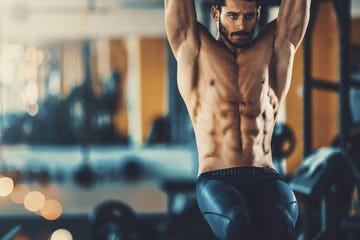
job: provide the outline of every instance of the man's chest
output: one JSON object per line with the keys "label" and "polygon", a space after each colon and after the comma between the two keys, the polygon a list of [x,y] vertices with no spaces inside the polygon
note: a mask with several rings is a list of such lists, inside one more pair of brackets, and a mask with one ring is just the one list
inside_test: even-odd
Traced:
{"label": "man's chest", "polygon": [[208,95],[215,100],[221,100],[236,102],[255,102],[260,100],[269,87],[269,63],[262,60],[261,61],[249,58],[247,61],[238,61],[235,59],[232,61],[216,58],[218,59],[205,59],[209,62],[202,65],[201,82],[200,87],[203,93]]}

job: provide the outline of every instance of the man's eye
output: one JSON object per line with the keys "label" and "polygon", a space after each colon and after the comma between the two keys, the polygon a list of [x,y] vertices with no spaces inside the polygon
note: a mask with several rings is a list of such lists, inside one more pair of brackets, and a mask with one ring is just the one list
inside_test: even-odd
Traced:
{"label": "man's eye", "polygon": [[245,14],[244,17],[246,20],[251,20],[254,16],[256,14],[253,13],[249,13],[251,14]]}
{"label": "man's eye", "polygon": [[232,19],[237,19],[238,17],[238,15],[236,14],[231,14],[228,16]]}

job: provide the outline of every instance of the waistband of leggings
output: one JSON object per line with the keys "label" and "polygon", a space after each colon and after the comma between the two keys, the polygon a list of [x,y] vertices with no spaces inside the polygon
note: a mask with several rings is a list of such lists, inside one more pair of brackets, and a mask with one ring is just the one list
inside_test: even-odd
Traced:
{"label": "waistband of leggings", "polygon": [[267,176],[265,175],[272,176],[280,176],[279,172],[275,169],[271,168],[255,167],[236,167],[232,168],[228,168],[224,169],[213,170],[206,172],[201,173],[198,177],[209,176]]}

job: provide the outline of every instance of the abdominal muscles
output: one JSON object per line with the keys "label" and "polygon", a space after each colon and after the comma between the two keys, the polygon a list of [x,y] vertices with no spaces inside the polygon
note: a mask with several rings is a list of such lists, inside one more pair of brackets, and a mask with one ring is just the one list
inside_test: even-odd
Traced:
{"label": "abdominal muscles", "polygon": [[202,106],[208,108],[204,111],[200,111],[196,119],[196,123],[194,124],[199,154],[199,172],[223,168],[247,166],[269,167],[273,167],[271,160],[271,152],[270,145],[274,122],[274,110],[269,101],[265,101],[264,106],[260,106],[260,104],[240,103],[234,103],[210,104],[207,106]]}

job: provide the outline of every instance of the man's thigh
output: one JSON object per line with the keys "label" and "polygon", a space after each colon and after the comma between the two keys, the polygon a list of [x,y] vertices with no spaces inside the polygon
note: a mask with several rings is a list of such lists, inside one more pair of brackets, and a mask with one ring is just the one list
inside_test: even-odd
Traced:
{"label": "man's thigh", "polygon": [[228,183],[218,180],[211,179],[209,180],[205,180],[198,182],[196,192],[198,204],[203,215],[216,236],[220,239],[225,240],[254,240],[255,229],[247,203],[242,193]]}
{"label": "man's thigh", "polygon": [[260,231],[258,231],[262,236],[259,237],[262,239],[274,239],[283,240],[296,239],[295,230],[295,226],[298,215],[298,204],[293,192],[287,184],[280,180],[276,180],[256,186],[252,191],[254,193],[250,208],[254,217],[254,220]]}

